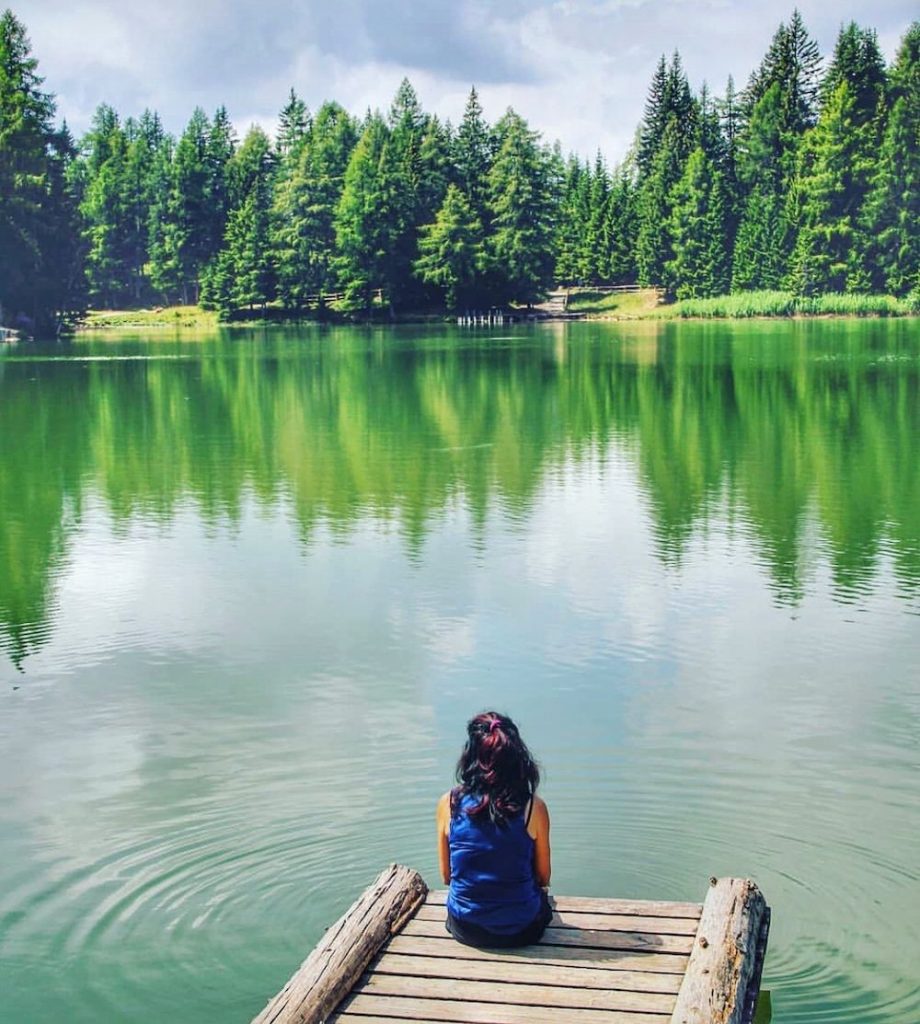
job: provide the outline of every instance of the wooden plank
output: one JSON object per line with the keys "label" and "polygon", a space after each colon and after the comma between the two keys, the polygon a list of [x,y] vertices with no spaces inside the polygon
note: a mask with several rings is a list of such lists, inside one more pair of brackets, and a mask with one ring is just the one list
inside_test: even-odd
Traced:
{"label": "wooden plank", "polygon": [[[557,907],[551,922],[551,926],[584,930],[636,931],[652,934],[661,934],[696,935],[698,920],[693,918],[652,917],[597,913],[576,912],[568,910],[561,910]],[[422,905],[416,915],[416,919],[444,921],[446,914],[445,907],[433,905]]]}
{"label": "wooden plank", "polygon": [[[334,1024],[339,1021],[343,1024],[393,1024],[394,1017],[387,1017],[364,1014],[343,1013],[334,1015],[330,1020],[329,1024]],[[411,1019],[411,1024],[441,1024],[441,1022],[435,1021],[428,1018],[420,1017],[416,1016]]]}
{"label": "wooden plank", "polygon": [[532,984],[390,975],[371,972],[353,989],[357,993],[418,999],[429,999],[473,1001],[485,1005],[494,1003],[521,1006],[527,1008],[535,1005],[565,1009],[590,1009],[666,1013],[672,1013],[676,1000],[676,994],[642,992],[614,989],[599,989],[556,987],[551,984]]}
{"label": "wooden plank", "polygon": [[400,935],[394,937],[385,947],[385,954],[396,953],[429,957],[438,959],[538,964],[542,967],[560,966],[564,967],[576,965],[583,968],[603,970],[635,970],[683,976],[689,957],[685,954],[669,954],[537,945],[518,950],[487,951],[457,943],[445,933],[443,937]]}
{"label": "wooden plank", "polygon": [[545,962],[518,962],[492,959],[474,960],[401,954],[386,950],[371,967],[375,974],[389,974],[435,978],[444,978],[536,984],[593,989],[620,989],[677,995],[681,980],[681,975],[633,970],[598,969],[575,965],[552,965]]}
{"label": "wooden plank", "polygon": [[757,946],[766,909],[765,900],[754,883],[747,879],[713,878],[705,900],[697,934],[670,1024],[742,1024],[748,986],[757,971]]}
{"label": "wooden plank", "polygon": [[[653,935],[639,932],[617,931],[582,930],[548,927],[540,944],[556,946],[575,946],[587,948],[680,953],[689,953],[694,943],[693,936]],[[408,922],[404,930],[406,935],[442,937],[446,935],[443,923],[416,918]]]}
{"label": "wooden plank", "polygon": [[254,1020],[252,1024],[321,1024],[351,989],[384,944],[422,904],[427,893],[427,887],[419,874],[413,870],[394,864],[385,870],[333,926],[329,928],[319,943],[286,985]]}
{"label": "wooden plank", "polygon": [[492,1004],[484,1005],[464,1000],[418,999],[390,996],[377,996],[360,993],[353,996],[334,1019],[345,1024],[350,1024],[352,1014],[366,1015],[407,1021],[456,1022],[463,1024],[656,1024],[668,1024],[668,1014],[582,1009],[571,1009],[561,1015],[558,1008],[550,1007]]}
{"label": "wooden plank", "polygon": [[[558,911],[587,912],[627,915],[694,918],[698,920],[702,911],[702,903],[696,903],[665,901],[653,901],[563,896],[551,895],[551,902]],[[425,902],[425,907],[444,906],[446,902],[447,890],[431,890]]]}

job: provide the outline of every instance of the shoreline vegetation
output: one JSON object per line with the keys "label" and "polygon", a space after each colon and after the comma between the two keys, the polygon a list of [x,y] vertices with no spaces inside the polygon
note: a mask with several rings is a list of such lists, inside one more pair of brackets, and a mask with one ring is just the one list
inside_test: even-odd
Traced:
{"label": "shoreline vegetation", "polygon": [[[832,293],[807,298],[780,291],[764,291],[664,303],[659,303],[656,290],[651,289],[623,294],[611,294],[589,288],[569,290],[567,310],[588,321],[650,321],[762,319],[872,318],[920,316],[920,308],[909,301],[889,295],[856,295]],[[245,328],[289,325],[293,323],[347,324],[352,323],[453,323],[456,317],[447,310],[425,310],[392,315],[381,306],[373,316],[356,319],[349,311],[329,309],[322,318],[305,316],[295,319],[279,309],[256,311],[248,318],[221,322],[216,311],[194,306],[174,306],[123,310],[90,310],[77,329],[81,332],[97,332],[160,328],[195,330],[241,327]],[[551,322],[558,318],[537,308],[508,310],[523,321],[534,314],[540,322]]]}
{"label": "shoreline vegetation", "polygon": [[[322,295],[336,299],[318,318],[399,321],[455,311],[537,306],[552,289],[580,286],[571,314],[622,317],[891,316],[920,311],[920,20],[909,25],[890,64],[883,55],[874,29],[843,24],[832,54],[824,58],[797,10],[780,26],[743,89],[729,78],[721,94],[691,86],[677,50],[655,67],[633,146],[618,165],[561,152],[511,108],[490,124],[474,87],[456,126],[425,111],[409,80],[402,81],[388,109],[355,116],[331,100],[312,111],[292,87],[273,138],[255,125],[240,139],[225,106],[210,116],[197,107],[179,137],[169,134],[155,110],[125,117],[103,101],[81,139],[55,124],[56,98],[45,90],[24,26],[8,9],[0,21],[0,175],[0,323],[27,335],[52,335],[78,326],[88,310],[184,309],[164,321],[194,327],[208,310],[221,322],[308,318]],[[664,308],[587,295],[591,286],[656,288],[675,301]],[[163,314],[134,314],[148,326]],[[106,316],[92,312],[86,322],[102,326]],[[109,322],[125,324],[125,313],[109,313]]]}

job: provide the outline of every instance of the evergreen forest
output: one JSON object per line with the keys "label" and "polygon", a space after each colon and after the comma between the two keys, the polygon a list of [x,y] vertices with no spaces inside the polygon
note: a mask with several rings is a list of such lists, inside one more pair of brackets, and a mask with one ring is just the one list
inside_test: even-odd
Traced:
{"label": "evergreen forest", "polygon": [[892,62],[887,65],[873,30],[850,22],[841,29],[832,54],[824,58],[797,11],[778,27],[759,65],[741,89],[729,78],[721,94],[691,87],[678,52],[657,62],[632,149],[619,165],[562,154],[511,108],[490,125],[474,88],[457,126],[425,112],[411,84],[403,80],[388,110],[355,116],[332,100],[312,111],[293,88],[283,106],[274,139],[255,126],[239,139],[227,110],[195,110],[178,139],[167,132],[155,111],[125,117],[103,102],[80,140],[56,120],[55,99],[44,88],[24,25],[9,9],[0,18],[0,322],[49,334],[73,324],[88,307],[119,308],[196,303],[228,319],[268,309],[297,318],[335,294],[344,308],[369,310],[380,295],[391,312],[475,308],[538,301],[551,286],[630,283],[660,287],[679,300],[776,289],[802,297],[833,293],[895,295],[920,307],[920,21],[910,26]]}

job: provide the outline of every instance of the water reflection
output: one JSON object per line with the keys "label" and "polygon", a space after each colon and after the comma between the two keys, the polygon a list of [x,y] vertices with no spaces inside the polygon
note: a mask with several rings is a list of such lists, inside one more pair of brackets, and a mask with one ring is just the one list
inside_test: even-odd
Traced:
{"label": "water reflection", "polygon": [[54,586],[90,496],[100,496],[116,522],[167,522],[190,500],[205,523],[236,522],[250,497],[266,510],[288,501],[306,546],[320,523],[342,538],[368,517],[393,524],[416,556],[433,522],[454,502],[463,502],[476,532],[496,505],[510,520],[525,524],[543,479],[567,466],[618,452],[633,460],[647,498],[659,558],[678,568],[693,537],[722,515],[753,540],[777,601],[799,605],[822,557],[828,559],[838,600],[853,601],[871,590],[881,564],[888,562],[904,596],[915,595],[920,577],[920,481],[914,444],[920,435],[920,343],[911,322],[867,324],[655,325],[569,325],[551,331],[471,338],[453,333],[308,331],[295,336],[235,336],[196,342],[127,340],[121,343],[80,341],[64,349],[6,357],[0,382],[0,641],[16,664],[43,644],[54,621]]}
{"label": "water reflection", "polygon": [[778,1024],[918,1019],[916,890],[920,857],[916,785],[918,606],[917,382],[920,343],[908,323],[688,327],[586,325],[481,337],[443,332],[317,332],[179,340],[89,341],[0,361],[0,630],[8,655],[0,663],[0,1013],[25,1024],[64,1000],[73,1022],[119,1021],[127,1004],[175,1024],[249,1019],[380,866],[395,858],[436,877],[430,820],[471,711],[493,704],[513,712],[545,765],[559,892],[696,900],[711,873],[754,874],[775,908],[767,976]]}

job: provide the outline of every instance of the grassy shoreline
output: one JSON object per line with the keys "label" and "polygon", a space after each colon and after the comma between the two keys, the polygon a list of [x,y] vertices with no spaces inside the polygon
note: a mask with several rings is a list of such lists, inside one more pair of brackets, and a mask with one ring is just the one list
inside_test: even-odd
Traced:
{"label": "grassy shoreline", "polygon": [[[581,289],[570,292],[567,312],[581,314],[588,320],[701,320],[907,317],[920,315],[920,305],[915,298],[899,299],[890,295],[827,294],[813,297],[798,297],[786,292],[751,292],[705,299],[690,299],[659,305],[654,289],[630,293],[605,293],[590,289]],[[131,310],[91,310],[77,331],[88,332],[144,328],[202,329],[279,326],[293,321],[271,317],[220,323],[216,313],[192,305]],[[452,314],[408,312],[392,319],[373,319],[375,323],[437,323],[454,321]],[[337,318],[335,322],[352,322]]]}
{"label": "grassy shoreline", "polygon": [[111,310],[90,310],[83,321],[77,327],[78,332],[102,330],[112,330],[137,327],[150,328],[212,328],[218,325],[217,314],[194,306],[173,306],[148,309]]}
{"label": "grassy shoreline", "polygon": [[763,291],[733,294],[704,299],[687,299],[659,305],[654,290],[632,293],[605,293],[586,289],[570,292],[568,310],[584,314],[589,319],[659,319],[726,320],[759,318],[768,319],[798,319],[840,317],[850,318],[915,316],[920,314],[920,302],[916,296],[902,300],[890,295],[876,295],[829,293],[812,297],[804,297],[781,291]]}

